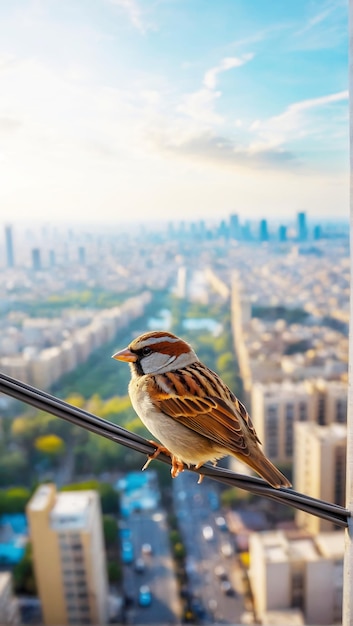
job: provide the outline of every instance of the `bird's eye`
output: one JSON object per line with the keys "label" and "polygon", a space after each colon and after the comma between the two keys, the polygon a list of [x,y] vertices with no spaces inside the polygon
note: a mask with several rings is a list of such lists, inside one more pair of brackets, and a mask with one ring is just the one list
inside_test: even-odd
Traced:
{"label": "bird's eye", "polygon": [[148,347],[144,347],[142,350],[142,354],[143,356],[147,356],[151,354],[152,352],[152,350]]}

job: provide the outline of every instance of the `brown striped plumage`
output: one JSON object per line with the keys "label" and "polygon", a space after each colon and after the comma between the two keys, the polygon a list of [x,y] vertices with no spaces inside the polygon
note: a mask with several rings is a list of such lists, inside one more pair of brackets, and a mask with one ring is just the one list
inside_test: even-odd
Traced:
{"label": "brown striped plumage", "polygon": [[200,466],[208,460],[215,462],[220,458],[229,454],[236,456],[246,463],[274,487],[287,487],[291,486],[288,480],[265,456],[259,446],[259,441],[247,410],[216,373],[199,361],[195,353],[187,343],[171,333],[160,331],[155,331],[141,335],[132,341],[128,348],[113,355],[115,359],[129,362],[132,376],[129,386],[129,393],[134,409],[148,429],[163,445],[172,458],[172,475],[176,476],[182,470],[183,464]]}

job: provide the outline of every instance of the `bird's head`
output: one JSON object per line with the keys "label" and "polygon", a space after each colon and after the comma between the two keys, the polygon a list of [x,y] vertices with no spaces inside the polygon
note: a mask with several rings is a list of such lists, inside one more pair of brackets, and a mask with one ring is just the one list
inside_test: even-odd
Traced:
{"label": "bird's head", "polygon": [[127,348],[115,353],[112,358],[130,363],[132,374],[139,375],[161,373],[179,369],[188,365],[198,360],[195,353],[189,344],[171,333],[164,331],[152,331],[139,336],[132,341]]}

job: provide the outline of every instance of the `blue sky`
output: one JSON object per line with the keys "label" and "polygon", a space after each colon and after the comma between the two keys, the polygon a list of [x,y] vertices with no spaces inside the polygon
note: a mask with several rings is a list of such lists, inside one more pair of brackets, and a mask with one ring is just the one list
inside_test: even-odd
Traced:
{"label": "blue sky", "polygon": [[348,7],[343,0],[6,0],[0,3],[0,201],[3,220],[40,219],[110,221],[149,219],[218,218],[236,212],[245,217],[291,218],[298,210],[306,210],[309,216],[348,217]]}

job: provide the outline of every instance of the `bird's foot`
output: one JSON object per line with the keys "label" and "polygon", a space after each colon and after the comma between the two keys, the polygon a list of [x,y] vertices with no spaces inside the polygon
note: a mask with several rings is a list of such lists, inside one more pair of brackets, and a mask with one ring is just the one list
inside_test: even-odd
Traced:
{"label": "bird's foot", "polygon": [[152,445],[156,447],[156,449],[154,453],[148,455],[148,458],[146,462],[142,468],[142,471],[146,470],[151,462],[151,461],[155,459],[160,455],[158,454],[163,453],[169,456],[173,459],[172,455],[168,449],[157,442],[153,440],[149,440],[149,441]]}
{"label": "bird's foot", "polygon": [[[203,474],[199,474],[199,478],[198,479],[197,484],[201,484],[204,478],[204,476]],[[201,462],[196,465],[195,464],[195,469],[198,469],[205,463]]]}
{"label": "bird's foot", "polygon": [[[204,478],[204,476],[203,474],[199,474],[199,478],[198,479],[197,484],[201,484]],[[195,469],[199,469],[205,463],[201,462],[199,464],[195,465]],[[215,468],[217,465],[217,460],[216,460],[212,462],[212,464]]]}
{"label": "bird's foot", "polygon": [[172,463],[171,474],[172,478],[176,478],[180,473],[184,471],[184,463],[172,455],[171,457],[172,461]]}

